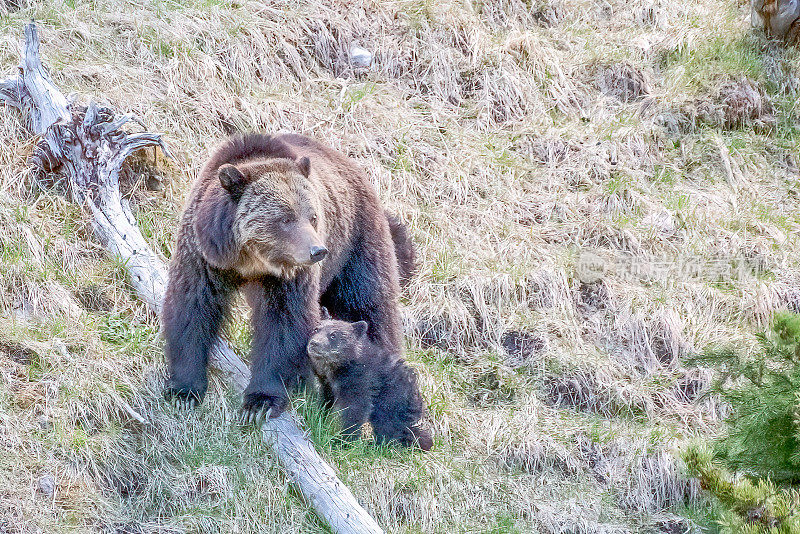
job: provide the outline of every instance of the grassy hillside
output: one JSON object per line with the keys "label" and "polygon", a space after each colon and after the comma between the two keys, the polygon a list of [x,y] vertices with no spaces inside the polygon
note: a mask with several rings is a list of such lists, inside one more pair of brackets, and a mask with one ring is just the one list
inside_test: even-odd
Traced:
{"label": "grassy hillside", "polygon": [[[57,86],[137,115],[154,131],[163,132],[177,160],[167,161],[148,152],[132,163],[123,187],[153,248],[169,258],[188,185],[213,146],[234,130],[299,131],[321,138],[367,168],[384,203],[408,222],[420,252],[421,271],[402,301],[409,360],[419,369],[437,439],[433,453],[337,446],[335,422],[322,419],[311,397],[295,402],[320,450],[377,520],[391,532],[681,532],[698,529],[708,508],[695,485],[683,478],[675,453],[693,436],[714,434],[721,410],[713,400],[697,400],[710,373],[681,364],[681,356],[709,345],[731,341],[749,347],[776,309],[800,309],[798,114],[798,56],[748,29],[748,7],[743,2],[702,0],[573,0],[253,2],[218,0],[46,0],[0,15],[0,66],[9,75],[15,72],[23,24],[34,17],[40,24],[43,55]],[[161,398],[163,355],[158,322],[132,294],[124,270],[92,239],[87,213],[67,200],[59,180],[32,176],[25,165],[33,144],[13,109],[0,111],[0,532],[322,532],[324,528],[291,487],[258,437],[234,424],[239,403],[216,378],[203,407],[188,416],[172,411]],[[353,42],[375,53],[372,69],[352,69],[347,52]],[[228,335],[243,350],[249,335],[243,306]]]}

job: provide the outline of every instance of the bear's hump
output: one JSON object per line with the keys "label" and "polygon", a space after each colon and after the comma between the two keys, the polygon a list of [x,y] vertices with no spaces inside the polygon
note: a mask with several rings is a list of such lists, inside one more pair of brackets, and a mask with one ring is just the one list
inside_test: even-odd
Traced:
{"label": "bear's hump", "polygon": [[279,136],[253,133],[249,134],[242,134],[234,136],[224,142],[215,149],[204,168],[204,174],[208,175],[213,173],[224,164],[239,164],[250,161],[275,158],[280,159],[295,160],[297,156],[292,147]]}

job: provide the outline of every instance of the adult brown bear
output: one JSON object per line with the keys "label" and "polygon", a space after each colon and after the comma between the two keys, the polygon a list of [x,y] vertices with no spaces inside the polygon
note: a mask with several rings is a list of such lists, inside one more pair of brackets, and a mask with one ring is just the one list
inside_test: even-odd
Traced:
{"label": "adult brown bear", "polygon": [[[271,408],[271,417],[279,415],[287,406],[287,389],[312,376],[306,348],[309,336],[319,321],[320,302],[337,318],[348,322],[369,321],[371,342],[386,351],[400,352],[401,332],[397,303],[399,290],[397,257],[392,235],[404,236],[398,247],[400,258],[413,257],[413,250],[405,232],[398,231],[396,219],[390,223],[366,174],[344,155],[301,135],[249,135],[233,137],[216,149],[194,183],[181,222],[175,254],[171,261],[163,318],[169,374],[166,396],[191,404],[200,402],[206,393],[208,353],[228,314],[232,293],[242,287],[252,308],[253,338],[251,352],[252,377],[244,395],[242,411],[247,421]],[[404,279],[413,267],[404,262]]]}

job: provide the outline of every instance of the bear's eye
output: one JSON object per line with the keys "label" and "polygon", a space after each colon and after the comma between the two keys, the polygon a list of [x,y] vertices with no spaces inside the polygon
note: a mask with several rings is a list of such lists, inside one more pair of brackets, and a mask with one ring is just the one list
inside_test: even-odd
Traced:
{"label": "bear's eye", "polygon": [[332,332],[328,334],[328,337],[331,342],[332,341],[336,340],[339,337],[337,332]]}
{"label": "bear's eye", "polygon": [[290,215],[285,215],[282,220],[282,222],[284,225],[288,225],[292,223],[294,220],[294,218]]}
{"label": "bear's eye", "polygon": [[316,227],[318,218],[316,214],[313,214],[310,218],[310,222],[312,225],[312,226]]}

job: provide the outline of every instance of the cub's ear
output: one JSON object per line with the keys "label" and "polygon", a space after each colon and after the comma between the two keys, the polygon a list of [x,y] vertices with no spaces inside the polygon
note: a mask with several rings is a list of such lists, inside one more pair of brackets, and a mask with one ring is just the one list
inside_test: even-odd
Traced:
{"label": "cub's ear", "polygon": [[225,164],[220,167],[218,173],[220,183],[224,189],[228,191],[234,200],[238,200],[241,196],[247,184],[245,176],[234,166],[229,164]]}
{"label": "cub's ear", "polygon": [[331,316],[327,308],[323,306],[320,309],[320,319],[323,320],[330,320]]}
{"label": "cub's ear", "polygon": [[310,159],[307,157],[303,157],[296,161],[298,166],[301,173],[307,178],[309,177],[310,173]]}
{"label": "cub's ear", "polygon": [[365,321],[359,321],[352,324],[353,330],[357,338],[362,338],[366,334],[368,327],[368,323]]}

